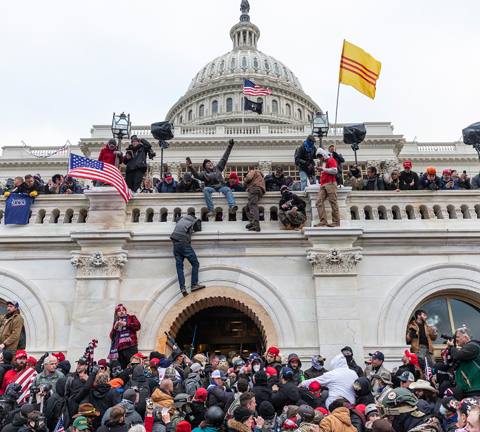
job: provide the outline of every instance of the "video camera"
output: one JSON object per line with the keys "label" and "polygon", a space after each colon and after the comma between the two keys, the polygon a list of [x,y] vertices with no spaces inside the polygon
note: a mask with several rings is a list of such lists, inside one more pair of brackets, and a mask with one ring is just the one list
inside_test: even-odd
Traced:
{"label": "video camera", "polygon": [[449,340],[451,340],[455,342],[455,339],[456,335],[454,334],[441,334],[440,337],[445,340],[444,344],[445,343]]}

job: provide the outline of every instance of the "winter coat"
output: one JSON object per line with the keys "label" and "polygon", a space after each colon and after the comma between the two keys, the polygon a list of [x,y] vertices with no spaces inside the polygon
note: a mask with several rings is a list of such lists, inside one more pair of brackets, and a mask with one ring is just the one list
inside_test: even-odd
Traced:
{"label": "winter coat", "polygon": [[177,182],[176,191],[176,193],[195,193],[202,192],[202,190],[201,186],[198,181],[192,179],[192,180],[189,186],[188,187],[182,179],[180,182]]}
{"label": "winter coat", "polygon": [[364,183],[362,178],[361,175],[357,177],[354,176],[349,174],[347,178],[344,182],[344,186],[347,187],[351,187],[353,192],[354,191],[359,191],[364,189]]}
{"label": "winter coat", "polygon": [[277,178],[274,173],[273,174],[267,175],[265,178],[266,192],[275,191],[279,192],[281,188],[281,186],[286,185],[286,179],[282,172],[280,177]]}
{"label": "winter coat", "polygon": [[[403,190],[415,190],[419,189],[418,184],[419,178],[416,172],[411,171],[408,174],[404,171],[402,171],[399,176],[400,184],[400,189]],[[411,185],[410,185],[412,181],[413,179],[415,184]]]}
{"label": "winter coat", "polygon": [[8,424],[3,428],[1,432],[18,432],[20,428],[26,425],[28,421],[28,419],[22,416],[19,411],[19,413],[16,413],[14,417],[13,422]]}
{"label": "winter coat", "polygon": [[201,376],[197,373],[190,373],[184,383],[185,393],[189,394],[190,396],[194,396],[198,388],[202,387]]}
{"label": "winter coat", "polygon": [[371,381],[363,376],[358,378],[355,382],[361,386],[361,390],[355,390],[355,405],[361,404],[366,405],[370,404],[375,403],[374,397],[372,393],[372,388]]}
{"label": "winter coat", "polygon": [[[0,336],[0,343],[3,343],[5,346],[4,350],[9,350],[16,351],[20,337],[21,331],[24,325],[24,320],[21,315],[19,309],[10,315],[7,314],[0,316],[0,324],[7,320],[3,328],[2,332]],[[6,369],[3,374],[8,370]]]}
{"label": "winter coat", "polygon": [[156,188],[159,194],[160,193],[176,193],[177,189],[177,182],[173,179],[171,184],[167,184],[165,180],[159,182]]}
{"label": "winter coat", "polygon": [[193,401],[190,405],[192,412],[191,416],[195,417],[194,418],[194,419],[190,421],[192,429],[193,429],[199,426],[201,422],[205,419],[205,414],[207,410],[205,406],[204,402],[198,401]]}
{"label": "winter coat", "polygon": [[146,162],[147,155],[152,148],[150,143],[146,139],[141,139],[137,146],[129,145],[126,150],[126,154],[134,154],[129,160],[126,156],[123,161],[126,166],[126,172],[133,171],[131,170],[139,169],[145,172],[147,169],[147,160]]}
{"label": "winter coat", "polygon": [[299,393],[302,401],[303,401],[310,406],[315,409],[319,407],[326,408],[325,405],[326,400],[328,397],[328,391],[324,390],[317,396],[311,393],[307,388],[301,387],[299,389]]}
{"label": "winter coat", "polygon": [[287,194],[283,194],[282,197],[279,202],[279,210],[283,210],[282,205],[286,204],[286,203],[291,201],[291,207],[297,207],[299,212],[303,213],[306,217],[306,210],[305,212],[306,205],[305,201],[296,195],[296,194],[291,193],[291,192]]}
{"label": "winter coat", "polygon": [[[458,182],[453,180],[453,179],[451,178],[450,180],[446,181],[446,180],[442,178],[442,190],[458,190]],[[448,182],[452,181],[452,179],[454,184],[453,188],[447,188],[446,186]]]}
{"label": "winter coat", "polygon": [[471,188],[470,180],[464,180],[459,177],[458,177],[457,181],[458,187],[458,189],[463,190],[470,190]]}
{"label": "winter coat", "polygon": [[52,386],[52,392],[55,393],[56,391],[56,384],[58,380],[65,377],[64,374],[58,371],[54,371],[50,378],[48,378],[44,369],[44,371],[36,376],[33,381],[32,386],[35,387],[41,384],[51,384]]}
{"label": "winter coat", "polygon": [[252,391],[255,395],[256,404],[258,408],[264,400],[270,402],[271,394],[272,396],[272,391],[267,382],[267,375],[265,371],[261,370],[256,372],[254,376],[255,378],[255,382]]}
{"label": "winter coat", "polygon": [[[298,355],[294,353],[291,353],[288,357],[287,366],[291,368],[292,369],[294,373],[294,377],[293,379],[296,385],[300,384],[305,379],[303,375],[303,370],[301,370],[302,364],[300,360]],[[293,359],[297,359],[299,363],[297,369],[293,369],[291,366],[291,362]]]}
{"label": "winter coat", "polygon": [[281,383],[278,377],[279,376],[272,375],[267,381],[267,383],[270,389],[271,388],[274,386],[272,385],[276,385],[280,387]]}
{"label": "winter coat", "polygon": [[84,398],[88,396],[94,384],[96,374],[92,372],[90,374],[85,382],[79,378],[75,378],[75,373],[74,376],[74,380],[71,386],[70,393],[67,402],[67,410],[69,415],[69,419],[64,420],[64,427],[71,426],[75,420],[71,417],[78,413],[78,409],[80,404]]}
{"label": "winter coat", "polygon": [[370,379],[371,380],[372,379],[372,375],[377,374],[381,372],[386,372],[390,373],[383,365],[383,364],[376,368],[375,368],[370,364],[371,365],[367,365],[364,371],[364,376]]}
{"label": "winter coat", "polygon": [[400,182],[398,178],[397,181],[397,182],[392,181],[389,183],[385,181],[385,190],[392,191],[399,189],[400,189]]}
{"label": "winter coat", "polygon": [[[281,361],[282,361],[281,357],[279,356],[275,356],[275,358],[273,362],[271,363],[267,363],[267,361],[265,360],[264,364],[264,368],[272,367],[276,369],[277,370],[277,374],[280,374],[282,367]],[[266,359],[267,357],[266,353],[265,352],[264,358]]]}
{"label": "winter coat", "polygon": [[3,380],[5,373],[12,369],[13,367],[12,365],[4,363],[0,363],[0,382],[4,383],[3,382]]}
{"label": "winter coat", "polygon": [[204,182],[206,187],[210,187],[217,190],[221,187],[227,186],[222,173],[225,168],[233,146],[229,144],[223,156],[217,165],[213,166],[212,170],[207,170],[205,169],[199,173],[193,166],[188,167],[193,176],[194,177]]}
{"label": "winter coat", "polygon": [[47,420],[47,427],[53,431],[59,419],[62,414],[62,400],[65,394],[65,386],[68,378],[60,378],[56,383],[55,388],[55,392],[52,396],[48,398],[45,409],[45,416]]}
{"label": "winter coat", "polygon": [[169,394],[159,388],[156,388],[152,394],[151,398],[154,405],[159,406],[163,408],[171,408],[170,412],[171,416],[173,414],[173,410],[174,398]]}
{"label": "winter coat", "polygon": [[471,185],[471,189],[480,189],[480,174],[478,174],[472,178]]}
{"label": "winter coat", "polygon": [[68,189],[72,191],[72,194],[80,194],[84,193],[82,187],[74,181],[72,187],[68,188],[66,184],[63,184],[60,189],[60,194],[66,194]]}
{"label": "winter coat", "polygon": [[337,166],[338,172],[341,176],[343,172],[343,169],[342,164],[346,162],[345,161],[344,157],[336,152],[332,152],[334,153],[328,153],[328,156],[334,158],[337,163]]}
{"label": "winter coat", "polygon": [[297,386],[293,380],[291,380],[280,386],[278,391],[273,391],[270,401],[276,410],[278,415],[282,411],[284,406],[289,405],[295,405],[300,398],[299,390]]}
{"label": "winter coat", "polygon": [[[303,142],[302,145],[297,148],[295,152],[295,156],[294,157],[295,163],[299,170],[305,172],[310,177],[314,176],[315,170],[315,162],[317,149],[314,144],[310,152],[305,148],[305,144]],[[309,164],[311,166],[309,169]]]}
{"label": "winter coat", "polygon": [[355,403],[355,395],[353,385],[358,378],[357,374],[348,367],[347,362],[342,353],[333,358],[330,364],[332,371],[325,374],[319,377],[302,382],[302,386],[306,388],[313,382],[316,381],[323,387],[324,386],[328,387],[329,391],[329,396],[326,402],[327,409],[331,403],[337,399],[341,398],[345,398],[351,403]]}
{"label": "winter coat", "polygon": [[252,170],[245,176],[244,181],[247,186],[247,191],[249,191],[255,188],[259,188],[262,190],[262,194],[266,193],[266,189],[265,182],[263,172],[259,170]]}
{"label": "winter coat", "polygon": [[229,407],[233,402],[235,398],[235,393],[228,391],[227,392],[223,386],[217,386],[211,388],[208,392],[206,403],[206,407],[209,408],[212,406],[219,406],[224,412],[228,411]]}
{"label": "winter coat", "polygon": [[[136,316],[127,314],[121,319],[127,322],[126,327],[129,333],[130,341],[120,342],[118,348],[119,351],[129,348],[134,347],[138,345],[138,339],[137,334],[141,329],[141,325]],[[110,338],[113,342],[117,333],[116,324],[117,320],[115,320],[113,324],[112,329],[110,333]]]}
{"label": "winter coat", "polygon": [[328,372],[330,372],[328,370],[323,367],[321,370],[318,370],[312,366],[310,368],[305,371],[304,371],[303,375],[306,380],[319,377]]}
{"label": "winter coat", "polygon": [[148,382],[144,374],[144,370],[141,365],[137,365],[133,370],[131,379],[124,387],[124,391],[134,386],[138,387],[139,399],[136,409],[141,416],[145,415],[146,407],[146,398],[149,398],[151,395],[150,387]]}
{"label": "winter coat", "polygon": [[101,424],[101,420],[104,414],[107,410],[109,408],[120,403],[122,399],[120,393],[116,389],[111,387],[110,384],[101,384],[94,387],[84,399],[81,404],[89,403],[100,412],[100,416],[94,417],[93,422],[93,427],[95,430],[99,428]]}
{"label": "winter coat", "polygon": [[29,187],[25,182],[18,186],[12,189],[10,192],[19,194],[20,193],[25,193],[29,194],[34,191],[36,191],[39,196],[48,192],[45,191],[49,190],[48,186],[43,185],[36,180],[34,180],[34,182],[33,186]]}
{"label": "winter coat", "polygon": [[124,423],[113,423],[109,421],[103,426],[102,426],[97,429],[96,430],[95,428],[96,432],[128,432],[129,427]]}
{"label": "winter coat", "polygon": [[364,180],[364,190],[374,191],[381,190],[385,190],[385,184],[383,179],[379,174],[375,174],[375,176],[371,178],[368,178]]}
{"label": "winter coat", "polygon": [[[111,150],[107,144],[101,151],[99,156],[98,159],[99,161],[113,165],[115,164],[116,155],[113,153],[118,150],[117,149]],[[119,163],[122,164],[124,159],[121,155],[121,157],[119,157]]]}
{"label": "winter coat", "polygon": [[349,369],[353,370],[358,376],[359,377],[363,376],[363,371],[360,366],[358,366],[353,358],[350,360],[349,361],[347,357],[347,362]]}
{"label": "winter coat", "polygon": [[228,425],[229,432],[252,432],[252,429],[242,423],[237,421],[232,418],[233,419],[228,420],[227,426]]}
{"label": "winter coat", "polygon": [[321,421],[319,426],[321,432],[357,432],[357,429],[352,425],[350,417],[350,411],[346,408],[336,408],[331,414],[327,416]]}
{"label": "winter coat", "polygon": [[177,240],[177,241],[190,244],[191,242],[191,238],[194,232],[197,232],[202,230],[201,220],[194,217],[195,216],[188,215],[180,217],[177,222],[174,230],[170,237],[173,240]]}
{"label": "winter coat", "polygon": [[[126,411],[125,424],[129,427],[136,424],[143,424],[143,420],[141,415],[135,410],[134,404],[129,401],[122,400],[118,405],[124,407]],[[103,417],[101,422],[102,426],[106,424],[109,420],[109,417],[111,409],[110,407],[105,413]]]}
{"label": "winter coat", "polygon": [[[419,324],[414,320],[407,325],[406,334],[406,340],[407,344],[411,344],[411,348],[410,352],[414,353],[418,353],[420,351],[419,344]],[[427,338],[428,342],[428,349],[429,353],[434,354],[434,350],[432,341],[436,341],[438,334],[435,334],[432,328],[425,323],[424,324],[425,334]],[[415,332],[417,337],[413,338],[411,337],[410,333],[412,333]]]}
{"label": "winter coat", "polygon": [[428,180],[426,173],[419,178],[418,185],[418,189],[421,190],[430,190],[434,191],[438,190],[442,188],[442,182],[440,178],[441,177],[435,176],[435,180],[433,181]]}

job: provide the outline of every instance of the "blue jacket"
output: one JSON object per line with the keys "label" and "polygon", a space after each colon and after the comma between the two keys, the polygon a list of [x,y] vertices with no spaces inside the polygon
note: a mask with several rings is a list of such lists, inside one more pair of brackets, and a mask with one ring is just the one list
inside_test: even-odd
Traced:
{"label": "blue jacket", "polygon": [[60,194],[66,194],[67,189],[69,189],[71,190],[73,194],[82,194],[83,192],[83,190],[81,186],[74,181],[73,180],[73,185],[71,188],[67,188],[67,186],[66,184],[62,185],[60,190]]}
{"label": "blue jacket", "polygon": [[160,193],[175,193],[176,191],[177,182],[174,179],[170,185],[168,184],[164,181],[159,182],[157,186],[157,191]]}
{"label": "blue jacket", "polygon": [[[448,182],[446,181],[443,178],[441,179],[442,183],[442,190],[458,190],[458,183],[451,178]],[[446,185],[449,181],[453,181],[454,185],[454,187],[452,188],[447,188]]]}

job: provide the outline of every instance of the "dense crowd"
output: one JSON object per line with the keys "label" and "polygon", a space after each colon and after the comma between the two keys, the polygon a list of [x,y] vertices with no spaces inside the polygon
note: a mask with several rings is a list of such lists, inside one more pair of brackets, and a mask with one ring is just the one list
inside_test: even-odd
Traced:
{"label": "dense crowd", "polygon": [[22,320],[17,304],[9,301],[6,315],[1,317],[0,342],[0,419],[2,432],[92,431],[105,432],[295,432],[445,431],[480,432],[480,346],[466,327],[458,329],[454,335],[446,335],[447,343],[439,361],[435,362],[432,342],[437,339],[437,329],[426,324],[426,312],[417,310],[406,328],[406,338],[412,349],[406,350],[400,364],[393,368],[385,366],[385,355],[378,350],[370,354],[364,368],[357,364],[351,347],[345,345],[330,362],[319,353],[306,362],[295,353],[283,354],[275,347],[269,347],[263,355],[252,353],[244,357],[231,350],[228,355],[197,353],[190,358],[174,344],[170,356],[154,351],[147,356],[138,352],[137,333],[141,331],[141,324],[135,315],[130,315],[122,304],[117,306],[110,336],[111,344],[107,359],[93,360],[94,345],[90,345],[74,367],[63,353],[46,353],[38,360],[17,347]]}

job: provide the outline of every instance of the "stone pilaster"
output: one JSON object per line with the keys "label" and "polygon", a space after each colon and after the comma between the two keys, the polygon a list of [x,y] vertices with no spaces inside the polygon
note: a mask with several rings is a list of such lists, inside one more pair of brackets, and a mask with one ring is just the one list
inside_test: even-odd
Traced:
{"label": "stone pilaster", "polygon": [[272,161],[259,161],[258,164],[259,170],[263,172],[264,176],[268,175],[272,173]]}
{"label": "stone pilaster", "polygon": [[354,228],[305,228],[305,234],[311,246],[306,249],[307,255],[306,259],[312,264],[315,292],[316,310],[320,353],[329,359],[340,353],[341,347],[348,345],[353,348],[357,361],[361,362],[363,353],[363,344],[361,320],[358,308],[358,292],[356,278],[357,273],[356,267],[362,260],[361,248],[353,246],[354,242],[362,235],[363,230]]}
{"label": "stone pilaster", "polygon": [[178,181],[181,173],[182,171],[180,162],[169,162],[168,165],[168,170],[172,175],[173,176],[175,181]]}
{"label": "stone pilaster", "polygon": [[160,179],[161,175],[160,174],[160,166],[161,166],[160,162],[151,162],[149,163],[150,171],[152,179],[155,178]]}

